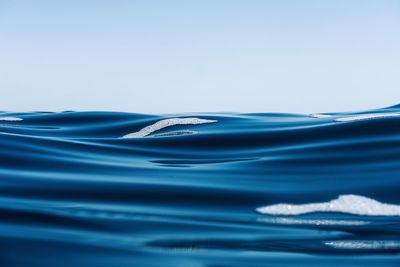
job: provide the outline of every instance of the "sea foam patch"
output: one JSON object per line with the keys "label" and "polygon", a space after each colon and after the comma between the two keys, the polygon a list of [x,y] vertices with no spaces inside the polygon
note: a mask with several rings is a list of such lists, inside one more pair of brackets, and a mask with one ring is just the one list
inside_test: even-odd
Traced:
{"label": "sea foam patch", "polygon": [[165,119],[157,122],[151,125],[145,127],[140,130],[140,131],[132,133],[122,136],[122,138],[138,138],[145,137],[149,135],[154,132],[164,128],[173,126],[178,125],[191,125],[204,124],[217,122],[217,120],[213,120],[197,118],[172,118],[170,119]]}
{"label": "sea foam patch", "polygon": [[0,117],[0,121],[22,121],[23,119],[18,117],[6,116],[4,117]]}
{"label": "sea foam patch", "polygon": [[326,114],[310,114],[310,117],[315,118],[328,118],[332,117],[332,115]]}
{"label": "sea foam patch", "polygon": [[343,249],[362,250],[383,249],[400,249],[400,242],[395,240],[344,240],[342,241],[328,241],[324,242],[325,245],[338,249]]}
{"label": "sea foam patch", "polygon": [[336,212],[353,214],[357,215],[378,216],[400,216],[400,205],[388,204],[379,202],[373,199],[357,195],[342,195],[337,198],[328,202],[305,204],[296,205],[294,204],[279,204],[262,207],[256,209],[259,213],[271,215],[297,215],[318,212]]}
{"label": "sea foam patch", "polygon": [[165,137],[176,136],[189,135],[193,135],[198,133],[197,131],[187,130],[183,130],[179,131],[173,131],[162,133],[151,135],[154,137]]}
{"label": "sea foam patch", "polygon": [[257,219],[258,222],[274,224],[291,225],[303,225],[326,226],[357,226],[366,225],[370,223],[370,222],[362,220],[347,220],[325,219],[306,219],[298,218],[278,217],[274,218],[267,217],[269,218],[261,218]]}
{"label": "sea foam patch", "polygon": [[400,117],[400,113],[371,113],[369,114],[363,114],[352,116],[351,116],[336,118],[335,121],[340,122],[348,122],[353,121],[366,120],[383,118]]}

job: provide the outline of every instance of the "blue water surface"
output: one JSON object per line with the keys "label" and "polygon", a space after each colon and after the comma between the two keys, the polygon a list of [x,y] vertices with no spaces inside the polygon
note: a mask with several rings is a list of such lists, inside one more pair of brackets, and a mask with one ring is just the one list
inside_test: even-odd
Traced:
{"label": "blue water surface", "polygon": [[[400,117],[393,116],[344,121],[335,119],[363,114],[400,113],[400,105],[384,109],[355,113],[332,113],[330,117],[315,118],[308,115],[261,113],[257,114],[207,113],[169,115],[150,115],[110,112],[66,112],[0,113],[1,117],[14,117],[0,121],[0,266],[62,267],[67,266],[149,266],[198,267],[249,266],[400,266],[400,216],[368,216],[355,214],[319,212],[291,216],[269,215],[256,212],[258,207],[280,203],[302,204],[329,201],[343,194],[354,194],[368,197],[384,203],[400,205]],[[169,126],[138,138],[121,138],[164,119],[190,117],[217,121],[205,124]]]}

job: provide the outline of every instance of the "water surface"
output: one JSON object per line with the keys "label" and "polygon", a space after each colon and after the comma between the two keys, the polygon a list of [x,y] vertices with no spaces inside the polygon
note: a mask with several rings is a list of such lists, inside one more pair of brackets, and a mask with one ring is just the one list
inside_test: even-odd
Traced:
{"label": "water surface", "polygon": [[[400,217],[395,213],[386,213],[382,205],[371,213],[361,213],[357,207],[370,211],[369,204],[388,205],[396,210],[400,202],[400,106],[390,108],[354,113],[339,113],[306,115],[262,113],[257,114],[207,113],[168,115],[149,115],[111,112],[13,113],[1,112],[0,120],[0,266],[7,266],[207,266],[211,267],[232,266],[400,266]],[[309,204],[319,208],[298,213],[260,212],[262,208],[279,204],[302,209]],[[357,206],[358,201],[348,201],[343,209],[329,207],[331,202],[344,194],[369,199]]]}

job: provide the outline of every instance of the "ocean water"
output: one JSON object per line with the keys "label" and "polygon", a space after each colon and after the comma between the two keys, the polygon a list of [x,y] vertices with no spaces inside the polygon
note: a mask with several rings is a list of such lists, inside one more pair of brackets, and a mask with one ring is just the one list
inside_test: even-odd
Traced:
{"label": "ocean water", "polygon": [[262,114],[210,113],[155,115],[109,112],[69,112],[0,113],[0,266],[52,266],[168,266],[179,267],[268,266],[400,266],[400,106],[353,113],[307,114]]}

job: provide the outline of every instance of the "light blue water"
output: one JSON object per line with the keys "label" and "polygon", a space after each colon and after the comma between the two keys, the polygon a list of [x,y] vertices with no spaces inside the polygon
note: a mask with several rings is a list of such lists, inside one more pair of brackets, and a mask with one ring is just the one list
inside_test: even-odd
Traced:
{"label": "light blue water", "polygon": [[[158,116],[115,112],[11,113],[0,113],[0,266],[208,266],[212,267],[231,266],[400,266],[400,216],[395,214],[361,215],[358,209],[366,203],[344,203],[345,211],[314,210],[300,215],[257,213],[256,208],[282,203],[298,204],[323,203],[336,199],[341,195],[351,194],[379,201],[378,211],[385,211],[385,203],[396,209],[400,203],[400,116],[400,106],[365,112],[383,115],[368,119],[357,113],[350,114],[336,113],[330,117],[316,118],[307,115],[285,114],[182,114],[174,116]],[[170,120],[158,130],[161,121],[173,118],[196,118],[210,122],[202,124],[173,125],[174,120]],[[369,202],[362,209],[372,210]],[[129,138],[121,138],[133,133]]]}

